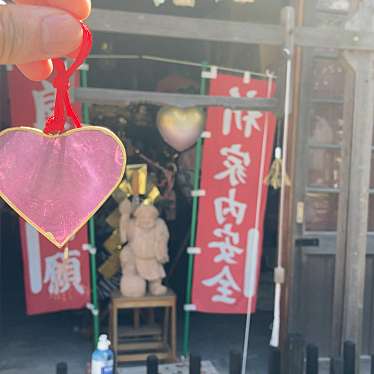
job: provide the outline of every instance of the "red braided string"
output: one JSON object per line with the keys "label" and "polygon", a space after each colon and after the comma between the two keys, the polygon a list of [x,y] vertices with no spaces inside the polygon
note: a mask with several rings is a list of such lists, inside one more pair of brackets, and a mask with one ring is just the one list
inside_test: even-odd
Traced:
{"label": "red braided string", "polygon": [[80,24],[82,25],[83,37],[81,47],[78,56],[70,67],[66,70],[63,60],[56,58],[52,59],[54,69],[57,72],[52,85],[56,88],[56,94],[54,112],[46,121],[44,131],[47,134],[55,134],[64,132],[64,128],[66,120],[66,117],[70,117],[75,127],[78,128],[82,126],[79,119],[72,107],[69,96],[70,78],[72,75],[84,61],[90,52],[92,45],[92,35],[88,27],[83,23]]}

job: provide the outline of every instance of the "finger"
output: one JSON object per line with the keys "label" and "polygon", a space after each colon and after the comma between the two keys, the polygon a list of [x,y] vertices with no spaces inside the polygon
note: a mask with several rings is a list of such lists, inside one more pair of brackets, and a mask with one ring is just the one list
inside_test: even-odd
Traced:
{"label": "finger", "polygon": [[16,0],[16,4],[38,5],[45,6],[50,6],[61,9],[65,10],[72,14],[77,18],[81,20],[85,19],[89,16],[91,9],[91,0]]}
{"label": "finger", "polygon": [[49,58],[63,56],[69,54],[80,46],[82,39],[82,29],[79,21],[67,12],[49,7],[45,7],[25,5],[8,5],[6,6],[0,6],[0,64],[23,64],[34,61],[45,60]]}
{"label": "finger", "polygon": [[49,58],[48,60],[45,60],[33,62],[25,64],[18,64],[17,66],[22,73],[28,78],[31,80],[37,81],[47,79],[52,72],[53,68],[52,62]]}

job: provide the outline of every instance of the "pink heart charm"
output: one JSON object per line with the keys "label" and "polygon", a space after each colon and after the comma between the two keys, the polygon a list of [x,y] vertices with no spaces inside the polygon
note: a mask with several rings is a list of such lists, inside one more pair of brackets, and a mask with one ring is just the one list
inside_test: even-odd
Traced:
{"label": "pink heart charm", "polygon": [[87,126],[81,128],[70,130],[60,135],[47,135],[36,129],[23,127],[7,129],[0,133],[0,195],[15,211],[55,245],[61,249],[68,241],[93,215],[111,194],[123,178],[126,164],[126,154],[123,144],[109,129],[93,126]]}

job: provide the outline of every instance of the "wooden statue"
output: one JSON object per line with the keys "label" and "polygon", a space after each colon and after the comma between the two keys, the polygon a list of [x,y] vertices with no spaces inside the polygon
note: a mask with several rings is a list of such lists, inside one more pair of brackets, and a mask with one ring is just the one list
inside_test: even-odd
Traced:
{"label": "wooden statue", "polygon": [[158,210],[152,205],[146,205],[142,204],[136,208],[131,217],[131,205],[126,199],[120,206],[121,217],[120,222],[120,228],[121,240],[125,244],[120,255],[122,271],[121,287],[121,291],[124,296],[133,297],[140,297],[145,295],[148,283],[149,292],[153,295],[162,295],[167,292],[167,288],[161,284],[166,275],[162,264],[169,262],[168,247],[169,233],[166,224],[159,216]]}

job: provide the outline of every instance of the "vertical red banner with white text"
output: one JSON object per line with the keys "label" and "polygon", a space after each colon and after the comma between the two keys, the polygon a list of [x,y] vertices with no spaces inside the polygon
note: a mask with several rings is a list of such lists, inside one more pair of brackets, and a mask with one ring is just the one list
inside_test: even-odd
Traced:
{"label": "vertical red banner with white text", "polygon": [[[199,208],[196,245],[202,252],[195,256],[192,301],[199,312],[220,313],[246,313],[248,308],[252,313],[256,307],[257,290],[262,250],[264,213],[266,208],[267,190],[264,180],[269,171],[272,155],[276,123],[275,115],[270,112],[248,111],[214,108],[208,108],[206,130],[212,135],[204,141],[200,189],[205,191],[205,195],[199,198]],[[250,97],[271,98],[275,92],[275,84],[273,79],[244,81],[243,77],[238,77],[219,74],[216,79],[210,80],[210,96]]]}
{"label": "vertical red banner with white text", "polygon": [[[69,250],[69,258],[65,260],[63,250],[57,248],[22,219],[20,219],[20,232],[22,248],[27,314],[34,314],[82,308],[90,301],[90,284],[89,253],[82,248],[88,242],[87,227],[83,227],[68,244]],[[52,113],[55,95],[55,91],[51,80],[36,82],[30,81],[21,74],[15,67],[8,72],[8,81],[11,110],[12,126],[28,126],[43,129],[46,118]],[[74,109],[79,116],[81,105],[77,102],[73,102]],[[79,86],[79,74],[74,74],[74,86]]]}

